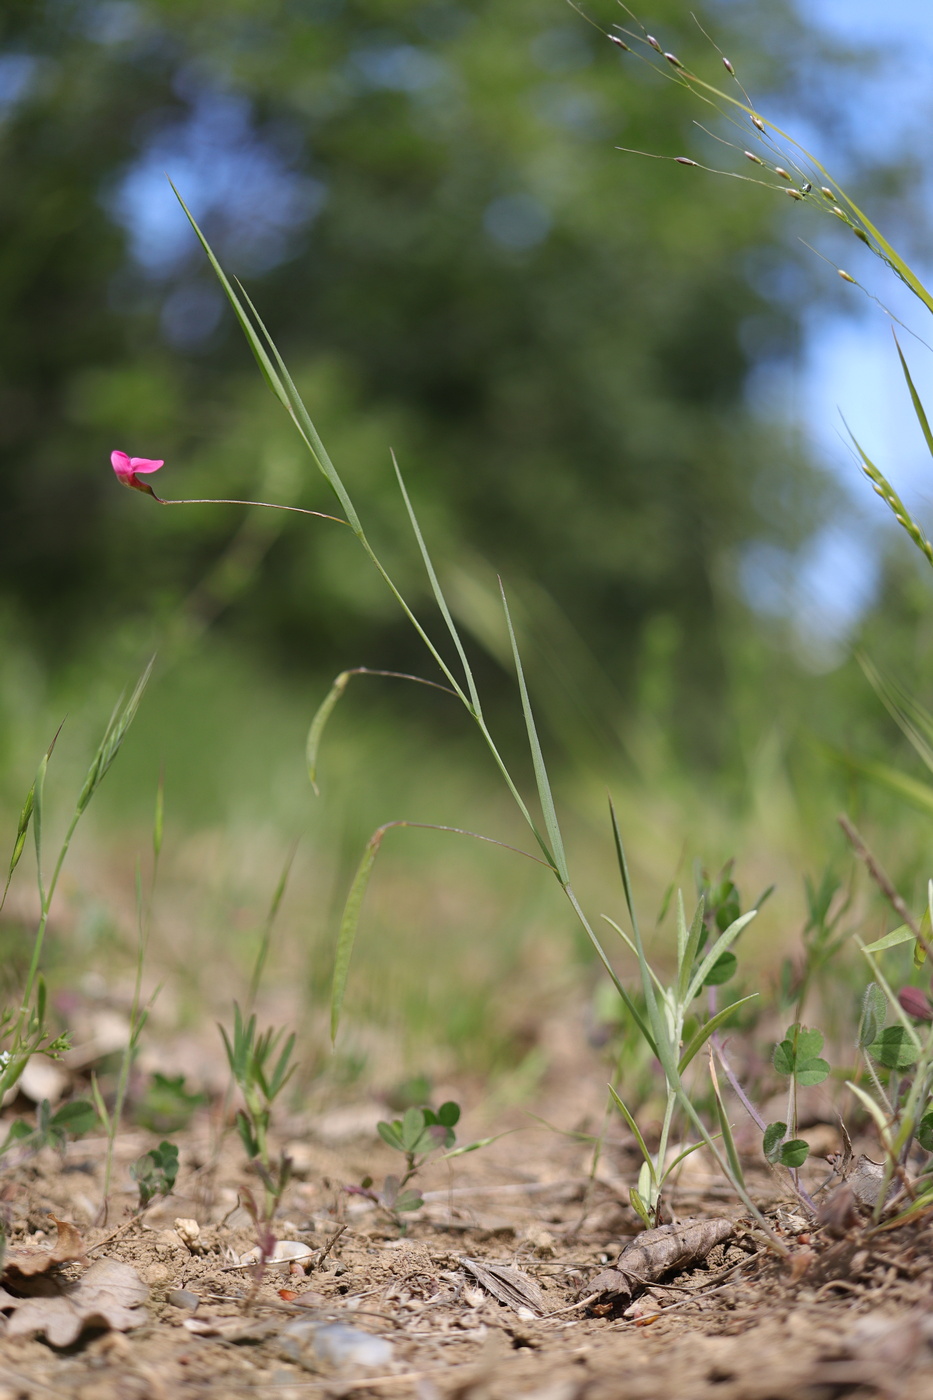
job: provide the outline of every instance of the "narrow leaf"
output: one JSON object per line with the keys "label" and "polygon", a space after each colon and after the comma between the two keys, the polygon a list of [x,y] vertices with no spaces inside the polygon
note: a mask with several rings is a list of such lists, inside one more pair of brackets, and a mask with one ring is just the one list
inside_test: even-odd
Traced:
{"label": "narrow leaf", "polygon": [[728,1117],[720,1091],[711,1049],[709,1064],[710,1074],[720,1127],[728,1161],[734,1180],[739,1186],[741,1190],[745,1191],[744,1175]]}
{"label": "narrow leaf", "polygon": [[653,1221],[652,1216],[647,1205],[636,1188],[632,1187],[629,1192],[630,1203],[632,1207],[641,1220],[647,1230],[653,1229]]}
{"label": "narrow leaf", "polygon": [[462,1156],[486,1147],[505,1136],[510,1135],[519,1129],[505,1130],[490,1137],[478,1140],[456,1147],[443,1153],[437,1160],[444,1161]]}
{"label": "narrow leaf", "polygon": [[890,1124],[884,1112],[874,1099],[859,1086],[848,1080],[845,1086],[853,1092],[871,1116],[874,1122],[886,1151],[890,1151],[891,1143]]}
{"label": "narrow leaf", "polygon": [[345,670],[336,679],[315,713],[309,729],[306,745],[306,757],[309,779],[315,795],[319,795],[317,780],[317,770],[318,754],[323,733],[328,720],[338,701],[342,696],[353,673]]}
{"label": "narrow leaf", "polygon": [[144,670],[129,697],[122,705],[118,704],[108,724],[103,737],[89,769],[77,803],[77,814],[82,814],[117,756],[138,708],[151,675],[155,660],[154,655]]}
{"label": "narrow leaf", "polygon": [[482,711],[479,695],[463,644],[442,590],[402,476],[394,451],[392,459],[399,487],[422,558],[423,563],[436,601],[461,662],[464,672],[472,706],[477,717],[481,717]]}
{"label": "narrow leaf", "polygon": [[261,317],[242,285],[238,282],[239,288],[254,320],[262,333],[279,373],[286,396],[286,406],[299,433],[320,470],[343,508],[349,525],[362,541],[363,535],[361,523],[346,489],[331,460],[285,363]]}
{"label": "narrow leaf", "polygon": [[347,983],[349,968],[363,900],[384,833],[384,829],[380,829],[370,838],[350,888],[344,910],[338,935],[331,995],[331,1040],[335,1043]]}
{"label": "narrow leaf", "polygon": [[872,943],[865,945],[865,952],[879,952],[914,940],[915,936],[912,930],[906,925],[901,925]]}
{"label": "narrow leaf", "polygon": [[638,925],[626,855],[612,798],[610,796],[609,803],[616,855],[626,903],[635,933],[638,938]]}
{"label": "narrow leaf", "polygon": [[738,1008],[756,998],[758,994],[753,993],[727,1006],[698,1028],[682,1053],[678,1069],[681,1074],[710,1037]]}
{"label": "narrow leaf", "polygon": [[540,803],[553,854],[539,836],[538,840],[546,856],[551,862],[562,884],[567,885],[569,881],[569,873],[564,852],[563,843],[545,763],[534,720],[516,638],[504,588],[500,579],[500,592],[509,635],[532,758]]}
{"label": "narrow leaf", "polygon": [[691,1002],[703,986],[707,977],[719,958],[739,936],[743,930],[756,916],[757,910],[750,910],[736,920],[719,936],[699,963],[690,981],[687,992],[686,1003]]}
{"label": "narrow leaf", "polygon": [[63,727],[64,720],[53,737],[40,763],[36,777],[27,795],[20,815],[7,877],[2,897],[0,897],[0,911],[4,905],[15,869],[22,855],[26,840],[29,826],[38,801],[40,805],[40,810],[36,815],[36,829],[34,833],[36,839],[37,859],[41,853],[41,841],[38,829],[41,819],[41,796],[46,771],[57,740]]}
{"label": "narrow leaf", "polygon": [[655,1051],[672,1088],[679,1088],[679,1077],[677,1069],[679,1046],[673,1045],[667,1023],[660,1010],[651,971],[647,959],[634,911],[628,868],[615,809],[610,797],[609,802],[612,827],[617,859],[632,922],[643,992]]}
{"label": "narrow leaf", "polygon": [[189,221],[229,301],[267,385],[285,407],[289,409],[289,401],[283,385],[230,282],[188,207],[170,178],[169,185]]}
{"label": "narrow leaf", "polygon": [[[678,995],[681,1005],[686,1005],[688,1000],[687,993],[695,960],[697,956],[705,928],[704,922],[705,902],[702,896],[700,897],[682,953],[678,950],[679,971],[678,976]],[[683,917],[682,896],[678,890],[678,928]]]}
{"label": "narrow leaf", "polygon": [[164,825],[164,769],[160,769],[156,798],[153,828],[153,852],[155,861],[158,862],[162,849]]}
{"label": "narrow leaf", "polygon": [[836,754],[837,758],[851,770],[875,782],[911,802],[927,814],[933,814],[933,784],[906,774],[890,765],[845,754]]}
{"label": "narrow leaf", "polygon": [[648,1167],[651,1175],[652,1184],[656,1184],[655,1168],[652,1157],[639,1128],[634,1118],[612,1085],[608,1085],[609,1093],[615,1105],[624,1118],[636,1141],[645,1163]]}
{"label": "narrow leaf", "polygon": [[914,410],[920,426],[929,451],[933,456],[933,437],[926,413],[914,384],[899,342],[895,333],[894,338],[903,373],[909,390]]}

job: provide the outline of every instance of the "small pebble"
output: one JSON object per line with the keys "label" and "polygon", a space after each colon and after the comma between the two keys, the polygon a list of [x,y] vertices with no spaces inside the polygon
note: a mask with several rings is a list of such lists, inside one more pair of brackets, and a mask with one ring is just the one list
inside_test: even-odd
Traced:
{"label": "small pebble", "polygon": [[174,1289],[166,1294],[166,1301],[176,1307],[187,1309],[193,1312],[198,1308],[200,1300],[197,1294],[184,1289]]}

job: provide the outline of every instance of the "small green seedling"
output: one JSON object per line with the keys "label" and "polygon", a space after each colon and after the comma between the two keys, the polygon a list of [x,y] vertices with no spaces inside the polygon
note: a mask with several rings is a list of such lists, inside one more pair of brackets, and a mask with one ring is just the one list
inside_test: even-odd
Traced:
{"label": "small green seedling", "polygon": [[134,1117],[141,1126],[154,1133],[168,1133],[180,1131],[187,1127],[197,1109],[207,1102],[207,1095],[200,1092],[191,1092],[187,1089],[184,1075],[167,1076],[155,1071],[134,1110]]}
{"label": "small green seedling", "polygon": [[10,1126],[7,1137],[0,1148],[0,1157],[16,1144],[33,1151],[39,1151],[42,1147],[49,1146],[63,1152],[69,1137],[78,1138],[90,1130],[97,1121],[97,1114],[93,1104],[85,1100],[71,1100],[53,1112],[48,1099],[41,1102],[37,1109],[35,1125],[30,1125],[25,1119],[17,1119]]}
{"label": "small green seedling", "polygon": [[0,1098],[19,1081],[32,1055],[39,1052],[54,1056],[68,1048],[67,1038],[53,1035],[45,1020],[46,994],[40,966],[46,932],[56,889],[77,826],[120,749],[140,703],[152,669],[150,661],[128,699],[121,699],[115,708],[89,768],[55,862],[48,878],[43,863],[43,830],[45,777],[61,728],[56,733],[40,761],[36,775],[21,812],[0,904],[4,902],[24,849],[30,826],[35,844],[39,915],[28,972],[15,1010],[0,1011],[0,1042],[4,1047],[0,1055]]}
{"label": "small green seedling", "polygon": [[819,1030],[805,1028],[798,1021],[788,1028],[784,1039],[775,1045],[772,1060],[775,1070],[789,1080],[787,1121],[778,1121],[767,1125],[763,1137],[763,1152],[769,1162],[795,1170],[804,1164],[809,1154],[809,1146],[806,1141],[797,1137],[797,1086],[813,1086],[822,1083],[831,1072],[829,1063],[820,1057],[825,1038]]}
{"label": "small green seedling", "polygon": [[263,1181],[267,1216],[271,1220],[289,1178],[291,1165],[284,1153],[274,1166],[270,1158],[268,1136],[273,1102],[283,1090],[297,1067],[289,1064],[296,1039],[294,1031],[279,1050],[284,1031],[270,1029],[257,1036],[255,1013],[245,1022],[239,1006],[235,1003],[233,1039],[220,1027],[232,1076],[243,1097],[245,1108],[237,1111],[236,1124],[246,1154]]}
{"label": "small green seedling", "polygon": [[399,1218],[402,1213],[418,1210],[425,1203],[418,1189],[406,1189],[409,1182],[432,1154],[441,1151],[445,1157],[473,1150],[484,1144],[478,1143],[454,1151],[456,1139],[454,1128],[459,1120],[461,1111],[457,1103],[448,1100],[437,1109],[409,1107],[401,1119],[379,1122],[376,1129],[387,1146],[405,1156],[405,1169],[401,1176],[391,1174],[386,1176],[381,1190],[373,1190],[373,1178],[366,1176],[359,1187],[346,1188],[352,1193],[364,1195],[385,1209],[399,1227],[404,1228]]}
{"label": "small green seedling", "polygon": [[144,1211],[157,1195],[168,1196],[173,1189],[177,1177],[179,1162],[178,1147],[164,1139],[157,1147],[142,1155],[130,1167],[130,1173],[137,1185],[139,1195],[138,1212]]}

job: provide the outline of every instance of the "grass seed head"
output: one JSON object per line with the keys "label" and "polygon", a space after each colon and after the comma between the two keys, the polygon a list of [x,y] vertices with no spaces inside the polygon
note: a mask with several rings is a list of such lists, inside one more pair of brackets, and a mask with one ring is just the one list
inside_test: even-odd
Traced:
{"label": "grass seed head", "polygon": [[723,66],[730,75],[734,76],[734,67],[728,58],[723,55],[722,60]]}
{"label": "grass seed head", "polygon": [[831,202],[835,200],[834,192],[829,187],[821,187],[821,192],[825,198]]}
{"label": "grass seed head", "polygon": [[756,114],[751,114],[751,120],[753,124],[760,132],[764,133],[765,127],[763,120]]}
{"label": "grass seed head", "polygon": [[751,151],[745,150],[744,154],[749,160],[758,165],[763,165],[764,163],[761,158]]}
{"label": "grass seed head", "polygon": [[791,198],[798,201],[802,200],[804,196],[801,192],[795,189],[788,189],[784,192]]}
{"label": "grass seed head", "polygon": [[681,70],[684,66],[677,56],[670,52],[665,52],[663,56],[674,67]]}
{"label": "grass seed head", "polygon": [[674,158],[675,162],[687,166],[697,166],[698,163],[694,160],[687,157],[681,156]]}
{"label": "grass seed head", "polygon": [[618,36],[614,34],[609,34],[607,37],[617,46],[621,49],[627,52],[631,52],[630,46],[629,46]]}
{"label": "grass seed head", "polygon": [[855,284],[855,279],[847,272],[841,269],[837,269],[840,278],[849,283]]}
{"label": "grass seed head", "polygon": [[655,37],[649,34],[646,37],[647,43],[660,54],[662,51],[661,46]]}

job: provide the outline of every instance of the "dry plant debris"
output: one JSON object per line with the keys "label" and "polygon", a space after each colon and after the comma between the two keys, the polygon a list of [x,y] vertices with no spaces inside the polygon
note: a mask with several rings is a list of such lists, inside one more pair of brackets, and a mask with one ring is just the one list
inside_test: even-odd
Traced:
{"label": "dry plant debris", "polygon": [[621,1299],[630,1301],[642,1290],[675,1272],[682,1272],[705,1260],[714,1248],[729,1241],[735,1232],[735,1223],[723,1217],[680,1224],[667,1224],[645,1232],[634,1239],[623,1249],[614,1267],[601,1271],[591,1282],[587,1291],[614,1301]]}

